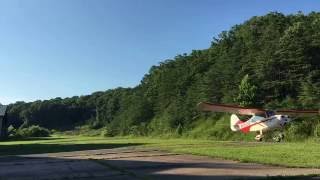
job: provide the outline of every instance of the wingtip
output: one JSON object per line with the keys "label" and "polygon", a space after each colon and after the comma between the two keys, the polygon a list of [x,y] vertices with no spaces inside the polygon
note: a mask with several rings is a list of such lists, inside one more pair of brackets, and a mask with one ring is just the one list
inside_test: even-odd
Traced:
{"label": "wingtip", "polygon": [[206,102],[199,102],[197,105],[197,109],[200,111],[209,111],[206,109],[206,105],[210,104]]}
{"label": "wingtip", "polygon": [[204,102],[199,102],[196,107],[198,107],[196,108],[200,111],[204,110],[203,109]]}

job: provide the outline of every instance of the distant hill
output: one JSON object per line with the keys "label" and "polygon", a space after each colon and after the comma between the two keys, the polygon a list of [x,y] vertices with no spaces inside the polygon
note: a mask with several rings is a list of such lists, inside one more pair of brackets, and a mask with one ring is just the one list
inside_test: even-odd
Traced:
{"label": "distant hill", "polygon": [[38,101],[30,103],[19,102],[10,105],[9,120],[15,127],[24,126],[35,124],[49,128],[64,130],[72,129],[76,126],[83,125],[93,129],[104,128],[106,136],[134,134],[139,135],[173,133],[182,134],[192,130],[201,115],[196,109],[196,104],[201,101],[208,101],[220,103],[239,103],[239,83],[245,75],[249,76],[251,84],[257,87],[254,99],[249,100],[251,104],[257,106],[303,108],[319,108],[320,92],[320,13],[315,12],[305,15],[300,13],[286,16],[280,13],[274,12],[261,17],[253,17],[242,24],[233,26],[229,31],[222,32],[219,36],[213,39],[210,48],[202,50],[195,50],[190,54],[183,54],[162,62],[158,65],[152,66],[147,74],[142,78],[141,83],[134,88],[120,88],[94,93],[92,95],[62,99],[58,98],[46,101]]}

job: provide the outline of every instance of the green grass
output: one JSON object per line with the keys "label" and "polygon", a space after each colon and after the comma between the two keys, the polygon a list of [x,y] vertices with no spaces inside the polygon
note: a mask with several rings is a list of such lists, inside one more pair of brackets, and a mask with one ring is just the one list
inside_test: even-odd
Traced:
{"label": "green grass", "polygon": [[0,142],[0,155],[12,155],[38,153],[60,152],[82,150],[87,150],[133,146],[137,146],[153,148],[158,148],[178,153],[184,153],[200,155],[218,158],[237,160],[243,162],[256,162],[266,164],[279,165],[293,167],[311,167],[320,168],[320,143],[314,142],[280,143],[267,143],[245,142],[221,141],[200,140],[190,139],[167,139],[145,138],[126,138],[122,137],[116,138],[92,137],[74,136],[54,136],[49,138],[34,138],[22,140],[9,140],[4,142]]}
{"label": "green grass", "polygon": [[72,151],[87,150],[102,149],[106,149],[122,147],[135,146],[142,145],[142,144],[126,142],[125,141],[121,142],[115,142],[107,140],[106,138],[92,137],[70,136],[55,136],[47,138],[29,138],[21,140],[11,140],[0,142],[0,156],[7,155],[31,154],[44,153],[65,152]]}

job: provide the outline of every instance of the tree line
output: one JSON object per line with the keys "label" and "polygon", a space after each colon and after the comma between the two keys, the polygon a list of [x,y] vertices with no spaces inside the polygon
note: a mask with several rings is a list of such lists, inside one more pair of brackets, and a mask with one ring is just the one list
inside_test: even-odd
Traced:
{"label": "tree line", "polygon": [[[201,50],[194,50],[189,54],[183,54],[164,61],[150,68],[149,72],[144,75],[140,84],[132,88],[119,88],[98,92],[85,96],[66,98],[58,98],[27,103],[23,102],[17,102],[9,106],[8,117],[10,123],[16,128],[37,125],[44,127],[63,131],[73,129],[77,126],[85,126],[95,129],[104,129],[107,136],[135,134],[133,135],[141,135],[175,133],[180,134],[186,133],[194,128],[196,123],[203,117],[208,118],[207,114],[200,113],[196,108],[197,103],[201,101],[208,101],[217,103],[238,104],[269,108],[320,109],[320,13],[314,12],[306,15],[301,13],[286,15],[277,12],[273,12],[262,16],[255,16],[241,24],[233,26],[229,31],[224,31],[217,37],[213,39],[209,48]],[[245,81],[249,81],[252,87],[248,87],[251,94],[246,95],[239,85]]]}

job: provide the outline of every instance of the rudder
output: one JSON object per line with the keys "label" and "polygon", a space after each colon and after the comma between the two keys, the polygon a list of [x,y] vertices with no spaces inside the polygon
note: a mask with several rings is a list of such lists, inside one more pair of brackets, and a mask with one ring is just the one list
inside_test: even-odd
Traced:
{"label": "rudder", "polygon": [[232,131],[237,131],[241,128],[239,128],[238,124],[243,123],[238,117],[237,115],[233,114],[231,116],[230,123],[230,127]]}

